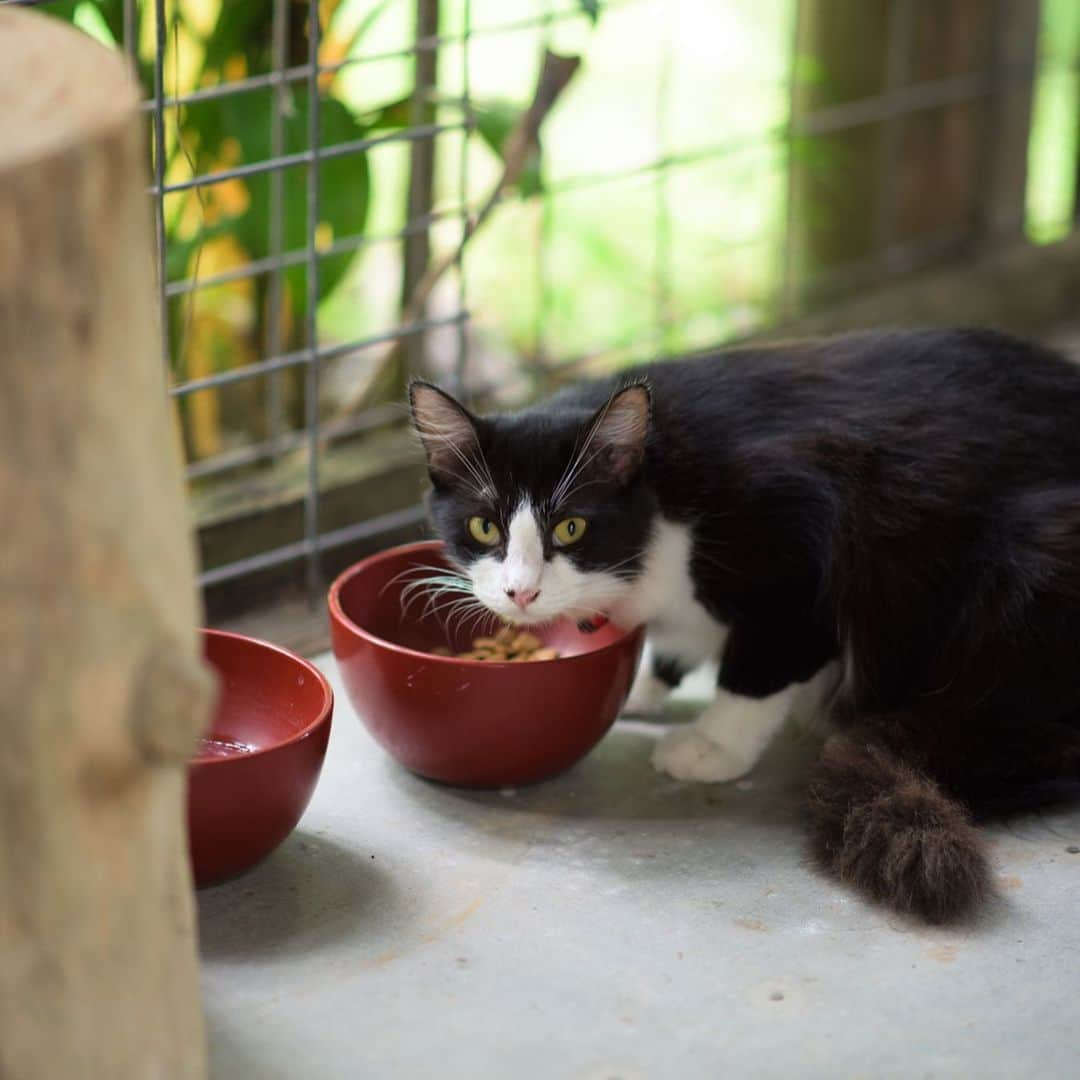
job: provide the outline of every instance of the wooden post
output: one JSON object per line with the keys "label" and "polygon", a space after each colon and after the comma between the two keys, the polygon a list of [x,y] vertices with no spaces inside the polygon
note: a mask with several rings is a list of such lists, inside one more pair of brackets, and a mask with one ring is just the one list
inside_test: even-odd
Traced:
{"label": "wooden post", "polygon": [[986,246],[997,246],[1019,240],[1024,236],[1028,155],[1042,3],[1037,0],[996,0],[993,33],[993,68],[994,86],[986,123],[986,168],[980,212],[981,242]]}
{"label": "wooden post", "polygon": [[205,1076],[204,1036],[198,1000],[193,905],[184,816],[185,762],[206,719],[214,682],[199,659],[194,561],[168,410],[159,341],[144,141],[136,91],[122,60],[60,21],[25,11],[0,9],[0,321],[0,1077],[25,1078],[184,1078]]}
{"label": "wooden post", "polygon": [[883,139],[883,124],[870,122],[827,133],[807,132],[804,121],[811,114],[883,95],[887,88],[887,53],[890,0],[802,0],[798,8],[797,52],[792,67],[792,156],[789,171],[789,277],[786,301],[791,315],[816,302],[830,274],[869,258],[876,248],[881,192],[878,167]]}
{"label": "wooden post", "polygon": [[[402,254],[403,258],[401,310],[405,319],[412,305],[414,291],[427,270],[430,260],[430,225],[417,225],[431,215],[434,197],[436,137],[413,139],[410,145],[410,166],[405,223],[414,229],[403,241]],[[410,105],[410,123],[417,126],[431,123],[437,115],[434,101],[438,83],[439,48],[431,43],[439,38],[440,0],[416,0],[415,63],[412,99]],[[404,357],[405,375],[426,372],[426,333],[410,334],[404,341]],[[415,317],[422,320],[426,314],[426,302],[415,311]]]}
{"label": "wooden post", "polygon": [[[1022,236],[1028,135],[1040,4],[1035,0],[939,0],[802,0],[792,103],[793,127],[789,240],[789,315],[854,286],[863,288],[878,275],[948,258],[963,248],[1012,242]],[[947,103],[877,120],[869,108],[858,126],[835,130],[838,112],[854,101],[878,106],[917,86],[952,84],[955,91],[967,83],[973,88]]]}

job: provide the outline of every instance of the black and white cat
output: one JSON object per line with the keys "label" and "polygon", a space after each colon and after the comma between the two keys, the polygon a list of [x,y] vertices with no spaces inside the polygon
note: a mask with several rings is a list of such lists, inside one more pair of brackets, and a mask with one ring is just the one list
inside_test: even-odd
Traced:
{"label": "black and white cat", "polygon": [[603,614],[624,625],[646,624],[654,658],[634,687],[637,700],[654,698],[708,658],[720,660],[718,696],[697,722],[664,735],[655,750],[655,766],[679,779],[726,782],[749,771],[784,722],[801,687],[823,690],[835,727],[808,784],[813,849],[822,866],[874,898],[938,922],[965,915],[989,890],[990,873],[971,813],[1007,802],[1030,788],[1080,779],[1080,370],[1044,349],[987,330],[867,332],[830,340],[727,352],[642,368],[630,377],[585,382],[520,413],[479,418],[429,383],[413,383],[410,401],[433,483],[430,507],[435,527],[481,603],[506,621],[526,623]]}

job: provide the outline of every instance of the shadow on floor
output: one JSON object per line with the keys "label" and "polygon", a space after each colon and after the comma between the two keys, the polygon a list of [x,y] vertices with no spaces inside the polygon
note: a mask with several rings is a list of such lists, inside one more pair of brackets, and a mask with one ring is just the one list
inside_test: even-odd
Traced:
{"label": "shadow on floor", "polygon": [[464,824],[488,819],[493,811],[559,819],[646,821],[699,820],[717,818],[793,825],[799,818],[804,778],[820,744],[811,738],[791,733],[778,739],[749,777],[734,783],[709,785],[680,782],[656,773],[649,760],[658,732],[654,725],[622,721],[581,763],[556,778],[532,786],[498,791],[457,788],[425,780],[396,767],[392,779],[413,802],[431,810],[460,817]]}
{"label": "shadow on floor", "polygon": [[386,928],[383,922],[402,909],[395,883],[371,854],[354,852],[324,837],[297,830],[260,867],[232,881],[197,892],[200,952],[206,961],[241,961],[262,956],[279,956],[331,948],[341,940],[367,934],[376,939]]}
{"label": "shadow on floor", "polygon": [[802,794],[806,770],[818,744],[793,734],[779,739],[751,776],[735,784],[713,785],[681,783],[655,773],[649,758],[658,731],[649,725],[621,722],[583,762],[560,777],[524,789],[497,791],[459,789],[429,782],[389,765],[391,780],[415,810],[427,816],[432,829],[446,832],[455,847],[513,867],[546,858],[565,862],[567,866],[603,872],[611,881],[715,881],[738,876],[749,879],[759,877],[762,865],[777,856],[799,865],[803,859]]}

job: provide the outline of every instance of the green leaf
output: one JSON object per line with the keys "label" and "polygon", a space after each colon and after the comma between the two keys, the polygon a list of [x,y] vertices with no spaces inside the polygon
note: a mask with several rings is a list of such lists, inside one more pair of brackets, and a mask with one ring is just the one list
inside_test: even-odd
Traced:
{"label": "green leaf", "polygon": [[[269,92],[256,91],[190,105],[185,111],[183,128],[188,145],[197,145],[196,168],[200,173],[220,165],[225,151],[240,144],[237,165],[267,160],[271,157],[272,99]],[[200,243],[231,232],[254,260],[270,256],[270,223],[272,183],[269,173],[243,178],[250,202],[241,213],[228,216],[204,228],[193,238],[182,242],[175,234],[181,215],[175,215],[168,243],[168,271],[171,279],[188,274],[193,254]],[[370,177],[366,153],[357,153],[324,160],[319,165],[319,221],[330,227],[335,240],[364,232],[370,196]],[[308,167],[304,163],[282,170],[283,251],[302,251],[306,248]],[[340,100],[323,97],[320,104],[321,132],[320,145],[326,149],[364,136],[366,132]],[[292,107],[284,118],[284,153],[299,154],[308,150],[308,90],[304,85],[291,93]],[[320,299],[328,295],[344,275],[354,254],[350,252],[320,259]],[[306,309],[305,265],[301,264],[284,271],[294,313],[300,319]],[[207,191],[206,201],[214,200],[214,193]]]}
{"label": "green leaf", "polygon": [[230,59],[239,55],[247,59],[249,71],[269,70],[270,66],[273,19],[273,5],[269,3],[238,2],[234,0],[221,0],[221,8],[216,25],[207,38],[203,70],[221,70]]}
{"label": "green leaf", "polygon": [[49,16],[57,18],[67,22],[73,22],[76,9],[79,7],[82,0],[55,0],[44,8],[44,13]]}
{"label": "green leaf", "polygon": [[582,10],[589,18],[591,23],[595,26],[598,21],[600,13],[600,4],[599,0],[578,0],[579,5]]}
{"label": "green leaf", "polygon": [[73,21],[82,31],[109,48],[115,48],[120,44],[117,37],[113,35],[99,7],[88,1],[84,0],[76,9]]}
{"label": "green leaf", "polygon": [[437,116],[436,104],[432,102],[421,105],[414,116],[413,97],[410,95],[396,101],[386,104],[363,114],[363,123],[370,129],[402,129],[414,124],[426,124],[435,123]]}

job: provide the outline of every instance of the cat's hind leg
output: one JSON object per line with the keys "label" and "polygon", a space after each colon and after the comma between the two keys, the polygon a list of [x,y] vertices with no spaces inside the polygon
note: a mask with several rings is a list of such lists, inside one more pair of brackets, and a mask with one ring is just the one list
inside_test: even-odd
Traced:
{"label": "cat's hind leg", "polygon": [[879,727],[861,725],[833,734],[826,742],[811,776],[808,792],[812,854],[823,869],[872,900],[933,923],[953,922],[970,914],[991,891],[991,875],[985,848],[964,804],[947,794],[937,781],[911,762]]}

